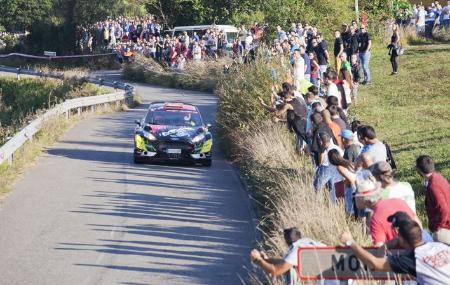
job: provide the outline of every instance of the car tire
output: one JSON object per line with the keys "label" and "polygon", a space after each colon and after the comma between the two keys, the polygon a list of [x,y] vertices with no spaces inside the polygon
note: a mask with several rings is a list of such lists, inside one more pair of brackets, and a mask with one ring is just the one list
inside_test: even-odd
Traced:
{"label": "car tire", "polygon": [[212,165],[212,159],[207,159],[203,161],[201,161],[202,166],[209,167],[213,166]]}
{"label": "car tire", "polygon": [[133,156],[134,165],[135,164],[142,164],[143,163],[142,159],[141,159],[138,157],[137,156]]}

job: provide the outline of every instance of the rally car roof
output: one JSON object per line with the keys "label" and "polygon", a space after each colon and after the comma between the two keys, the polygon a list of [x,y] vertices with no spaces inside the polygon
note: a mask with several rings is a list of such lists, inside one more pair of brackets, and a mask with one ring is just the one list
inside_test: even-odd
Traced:
{"label": "rally car roof", "polygon": [[196,112],[198,111],[196,107],[192,105],[179,102],[152,102],[149,107],[149,111],[189,111]]}

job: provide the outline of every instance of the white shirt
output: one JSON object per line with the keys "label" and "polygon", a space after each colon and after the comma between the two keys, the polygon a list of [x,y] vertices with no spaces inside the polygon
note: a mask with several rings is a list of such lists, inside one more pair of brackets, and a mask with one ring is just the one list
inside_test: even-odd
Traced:
{"label": "white shirt", "polygon": [[439,242],[429,242],[414,249],[416,263],[417,283],[421,285],[446,285],[450,284],[450,246]]}
{"label": "white shirt", "polygon": [[194,46],[193,49],[193,59],[196,60],[200,60],[201,58],[201,48],[198,46]]}
{"label": "white shirt", "polygon": [[339,102],[339,106],[341,106],[341,94],[338,89],[336,84],[332,82],[329,82],[328,85],[327,92],[327,96],[332,96],[337,97]]}
{"label": "white shirt", "polygon": [[253,36],[250,35],[245,38],[246,49],[249,50],[251,49],[251,45],[253,41]]}
{"label": "white shirt", "polygon": [[422,9],[418,11],[417,18],[418,16],[417,22],[417,26],[424,26],[425,24],[426,12]]}
{"label": "white shirt", "polygon": [[330,166],[330,163],[328,157],[328,152],[333,149],[334,149],[338,150],[342,157],[344,154],[344,153],[342,149],[338,146],[331,142],[330,144],[325,150],[323,154],[323,159],[321,165],[324,166]]}
{"label": "white shirt", "polygon": [[304,79],[305,77],[305,63],[303,58],[301,56],[294,61],[293,69],[294,77],[295,80],[300,81]]}
{"label": "white shirt", "polygon": [[414,193],[412,188],[410,184],[406,182],[396,182],[395,184],[382,189],[381,196],[385,199],[399,198],[405,201],[414,213],[416,213],[416,205]]}

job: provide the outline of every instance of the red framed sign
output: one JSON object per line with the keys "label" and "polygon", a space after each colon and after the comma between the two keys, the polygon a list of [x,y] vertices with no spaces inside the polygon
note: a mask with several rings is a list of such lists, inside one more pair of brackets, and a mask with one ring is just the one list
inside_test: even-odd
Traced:
{"label": "red framed sign", "polygon": [[[298,264],[297,271],[299,280],[347,280],[351,279],[358,280],[408,280],[414,280],[408,275],[401,275],[390,272],[386,272],[372,271],[359,260],[353,252],[350,247],[298,247]],[[376,256],[379,248],[370,247],[364,248]],[[390,253],[397,254],[401,251],[397,250]]]}

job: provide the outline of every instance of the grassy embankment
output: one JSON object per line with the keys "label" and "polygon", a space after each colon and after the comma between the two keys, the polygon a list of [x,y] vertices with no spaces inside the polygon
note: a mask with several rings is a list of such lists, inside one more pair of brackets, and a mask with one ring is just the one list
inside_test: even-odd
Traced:
{"label": "grassy embankment", "polygon": [[399,171],[397,177],[400,181],[407,181],[411,183],[417,195],[418,212],[425,222],[424,201],[421,180],[414,168],[415,158],[422,154],[430,154],[434,159],[438,170],[448,179],[450,178],[450,94],[449,90],[450,82],[450,45],[423,45],[408,48],[403,56],[399,57],[399,74],[395,76],[390,76],[391,69],[389,59],[384,49],[376,49],[373,53],[371,68],[374,83],[370,86],[360,88],[360,99],[351,112],[363,121],[374,126],[380,138],[387,141],[392,147]]}
{"label": "grassy embankment", "polygon": [[[38,114],[45,111],[48,107],[64,100],[77,97],[98,95],[108,93],[110,90],[106,88],[98,88],[97,86],[80,81],[71,77],[64,81],[55,80],[29,79],[23,79],[18,81],[10,77],[0,78],[0,83],[2,94],[0,105],[0,117],[2,124],[2,142],[8,136],[12,136],[16,131],[25,125]],[[0,165],[0,198],[9,192],[17,176],[21,174],[40,155],[44,149],[53,143],[70,127],[80,120],[93,114],[99,114],[128,108],[124,105],[109,104],[97,107],[94,113],[82,113],[82,116],[71,116],[69,120],[62,118],[55,118],[46,122],[43,127],[35,136],[32,141],[26,143],[14,156],[14,163],[10,166],[6,162]],[[139,102],[133,102],[133,104],[139,104]]]}

